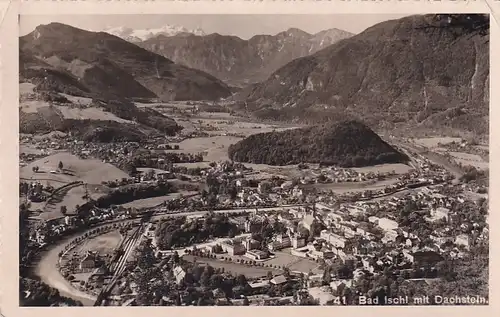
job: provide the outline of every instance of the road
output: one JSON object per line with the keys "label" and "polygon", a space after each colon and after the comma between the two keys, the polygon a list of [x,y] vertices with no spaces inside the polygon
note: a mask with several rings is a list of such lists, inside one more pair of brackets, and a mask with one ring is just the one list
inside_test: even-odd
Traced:
{"label": "road", "polygon": [[[84,306],[92,306],[96,298],[89,294],[79,290],[63,277],[56,266],[59,260],[59,252],[63,251],[66,244],[70,242],[75,237],[80,235],[74,235],[76,236],[69,237],[63,240],[58,244],[49,249],[46,253],[42,255],[42,258],[36,267],[35,273],[43,282],[59,291],[61,295],[77,300],[82,302]],[[79,234],[83,235],[84,233]]]}
{"label": "road", "polygon": [[[62,295],[81,301],[86,306],[92,306],[97,298],[79,290],[72,286],[60,273],[56,266],[59,258],[58,254],[70,240],[77,236],[74,236],[63,240],[57,244],[52,246],[50,250],[43,255],[36,268],[36,274],[40,277],[42,281],[54,288],[58,289]],[[136,246],[141,234],[133,235],[129,240],[125,242],[124,247],[125,254],[120,258],[116,267],[114,279],[122,273],[126,263],[126,260]],[[228,214],[235,213],[239,213],[245,211],[270,211],[291,208],[295,208],[302,205],[285,205],[285,206],[261,208],[243,208],[224,210],[215,210],[214,213],[224,213]],[[158,220],[166,216],[174,217],[185,216],[200,216],[208,213],[208,211],[192,211],[194,212],[171,213],[165,212],[151,216],[151,221]],[[117,222],[129,222],[135,220],[125,219]],[[85,232],[78,234],[82,236]],[[140,229],[136,232],[142,232]]]}
{"label": "road", "polygon": [[[54,245],[52,245],[48,251],[42,254],[40,261],[36,265],[35,273],[43,282],[52,287],[59,290],[62,295],[69,297],[82,302],[86,306],[93,306],[96,299],[96,297],[79,290],[63,277],[56,266],[59,260],[59,252],[63,251],[66,244],[70,242],[72,239],[85,234],[85,232],[80,233],[66,238]],[[158,220],[166,216],[172,216],[176,217],[181,216],[192,216],[203,215],[207,213],[207,211],[197,211],[193,212],[173,213],[165,213],[153,215],[150,220]],[[238,213],[245,210],[252,211],[256,208],[248,208],[246,209],[218,210],[213,213]],[[258,208],[258,210],[263,211],[277,210],[283,208],[297,207],[294,205],[289,206],[266,208]],[[140,233],[135,242],[131,239],[130,243],[125,245],[126,250],[130,253],[140,236]],[[117,265],[117,270],[122,270],[125,264],[125,260]],[[130,222],[135,220],[125,219],[125,220],[115,222]],[[105,223],[100,226],[106,225]]]}

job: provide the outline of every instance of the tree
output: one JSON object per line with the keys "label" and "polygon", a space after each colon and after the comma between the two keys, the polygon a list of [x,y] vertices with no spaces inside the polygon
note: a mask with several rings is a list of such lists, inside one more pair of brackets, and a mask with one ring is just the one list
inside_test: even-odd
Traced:
{"label": "tree", "polygon": [[61,160],[58,164],[58,169],[61,170],[62,170],[64,166],[62,161]]}
{"label": "tree", "polygon": [[283,271],[284,269],[284,271],[283,275],[287,278],[290,278],[290,269],[288,267],[284,267]]}
{"label": "tree", "polygon": [[246,286],[247,284],[247,280],[245,276],[246,275],[240,274],[237,277],[237,281],[238,285],[242,286]]}

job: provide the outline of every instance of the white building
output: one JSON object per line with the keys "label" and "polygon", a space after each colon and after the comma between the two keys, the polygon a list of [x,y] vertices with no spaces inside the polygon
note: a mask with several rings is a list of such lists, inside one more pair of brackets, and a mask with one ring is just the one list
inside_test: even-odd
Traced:
{"label": "white building", "polygon": [[449,214],[450,210],[447,208],[443,207],[439,207],[435,209],[432,209],[431,212],[431,216],[435,219],[441,219],[445,218],[447,222],[449,219]]}
{"label": "white building", "polygon": [[461,234],[457,236],[455,240],[455,244],[460,245],[462,245],[469,249],[470,245],[470,240],[468,235],[464,234]]}
{"label": "white building", "polygon": [[335,247],[341,248],[345,248],[347,239],[346,238],[331,232],[326,231],[328,230],[323,230],[320,235],[321,238],[325,240],[329,243],[333,245]]}
{"label": "white building", "polygon": [[386,218],[380,218],[378,221],[378,226],[384,230],[384,231],[388,231],[397,229],[398,228],[398,224],[396,221]]}

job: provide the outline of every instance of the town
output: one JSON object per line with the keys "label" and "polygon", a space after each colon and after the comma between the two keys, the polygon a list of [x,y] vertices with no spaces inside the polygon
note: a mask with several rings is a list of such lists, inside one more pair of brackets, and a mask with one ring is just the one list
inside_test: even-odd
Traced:
{"label": "town", "polygon": [[[159,13],[153,18],[141,14],[117,20],[108,15],[19,15],[19,87],[19,145],[6,154],[19,152],[18,191],[5,196],[19,200],[19,307],[102,306],[244,306],[489,305],[489,200],[491,196],[489,166],[490,23],[488,14],[447,14],[401,15],[394,19],[378,13],[363,19],[353,16],[254,14],[250,24],[243,15],[200,14],[179,16]],[[209,28],[208,32],[164,24],[172,19]],[[136,29],[140,20],[152,29]],[[5,190],[12,190],[7,179]]]}
{"label": "town", "polygon": [[[360,297],[416,296],[427,286],[453,273],[452,264],[488,247],[488,223],[487,184],[456,178],[455,174],[418,153],[406,148],[412,160],[406,172],[397,174],[394,170],[362,172],[355,169],[301,163],[294,168],[307,176],[292,178],[262,172],[244,164],[228,161],[213,162],[204,167],[184,167],[174,163],[203,162],[203,153],[192,155],[163,152],[174,147],[164,144],[160,146],[126,143],[98,144],[75,142],[69,137],[60,137],[51,142],[29,138],[23,140],[48,154],[65,149],[79,161],[94,158],[125,168],[131,176],[102,182],[99,186],[110,188],[95,199],[84,181],[74,181],[56,188],[50,183],[32,180],[42,174],[60,176],[72,174],[61,160],[54,168],[38,165],[41,157],[21,156],[20,166],[30,169],[35,178],[20,181],[21,214],[29,224],[25,233],[26,245],[22,263],[27,269],[36,257],[36,250],[58,245],[56,268],[70,286],[87,295],[82,302],[98,305],[357,305]],[[70,210],[63,204],[71,189],[84,186],[81,202]],[[179,195],[150,206],[128,207],[128,203],[175,194]],[[47,212],[32,210],[34,205],[50,210],[52,204],[62,207],[47,213],[57,215],[39,222],[28,214],[43,216]],[[353,184],[361,187],[340,193],[323,185]]]}

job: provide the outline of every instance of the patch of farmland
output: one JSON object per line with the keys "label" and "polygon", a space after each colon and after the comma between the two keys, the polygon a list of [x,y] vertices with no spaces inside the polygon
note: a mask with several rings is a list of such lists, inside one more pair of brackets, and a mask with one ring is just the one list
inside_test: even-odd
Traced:
{"label": "patch of farmland", "polygon": [[[110,181],[129,177],[127,174],[111,164],[95,159],[81,159],[67,152],[60,152],[35,161],[20,169],[20,177],[23,179],[42,180],[46,182],[52,181],[66,183],[77,181],[82,181],[89,184],[101,184],[102,181]],[[65,173],[51,173],[51,171],[57,171],[59,162],[62,162]],[[32,169],[36,166],[39,167],[39,172],[35,173]]]}
{"label": "patch of farmland", "polygon": [[428,138],[423,138],[415,139],[414,142],[419,145],[429,148],[431,148],[438,147],[439,143],[444,144],[455,142],[461,142],[462,140],[461,138],[445,137],[430,137]]}
{"label": "patch of farmland", "polygon": [[380,173],[386,173],[394,171],[398,175],[407,173],[408,172],[412,169],[412,167],[405,164],[380,164],[380,165],[361,167],[357,168],[353,168],[353,171],[354,170],[361,173],[367,173],[371,172],[375,173],[379,172]]}
{"label": "patch of farmland", "polygon": [[56,106],[59,111],[61,112],[65,119],[73,119],[82,120],[86,119],[108,121],[114,121],[122,123],[130,123],[134,124],[134,122],[120,118],[113,114],[105,111],[101,108],[95,107],[83,108],[83,109],[65,106]]}
{"label": "patch of farmland", "polygon": [[122,238],[121,234],[117,231],[113,231],[85,240],[71,251],[82,255],[89,251],[97,251],[100,255],[107,254],[111,254],[114,250],[119,244]]}
{"label": "patch of farmland", "polygon": [[483,160],[479,155],[461,152],[449,152],[450,155],[459,163],[463,165],[470,165],[475,167],[479,169],[487,169],[489,166],[489,162]]}
{"label": "patch of farmland", "polygon": [[39,100],[29,100],[25,101],[22,101],[19,106],[19,107],[23,112],[28,113],[37,113],[40,108],[49,107],[49,103],[45,101]]}
{"label": "patch of farmland", "polygon": [[166,201],[171,200],[178,198],[182,195],[186,196],[189,195],[196,193],[197,192],[184,192],[182,193],[173,193],[168,195],[137,200],[121,205],[122,206],[126,208],[148,208],[156,206]]}
{"label": "patch of farmland", "polygon": [[230,145],[235,143],[242,139],[242,138],[227,136],[214,136],[210,137],[191,138],[184,140],[179,143],[172,143],[172,145],[177,144],[182,152],[187,153],[194,153],[207,152],[205,160],[210,162],[215,161],[219,161],[228,160],[227,150]]}
{"label": "patch of farmland", "polygon": [[30,83],[20,83],[19,86],[19,94],[22,95],[30,94],[34,93],[34,88],[36,87],[34,84]]}
{"label": "patch of farmland", "polygon": [[273,266],[283,267],[287,267],[292,271],[298,271],[302,272],[306,274],[311,271],[317,268],[318,264],[309,259],[304,258],[293,255],[289,253],[285,251],[275,252],[275,257],[269,260],[265,261],[265,264],[269,264]]}
{"label": "patch of farmland", "polygon": [[59,93],[60,95],[64,97],[70,101],[75,104],[84,105],[89,105],[92,103],[92,99],[91,98],[75,96],[70,95],[63,93]]}

